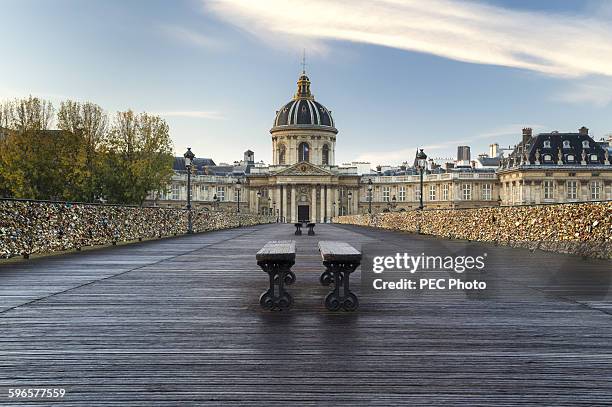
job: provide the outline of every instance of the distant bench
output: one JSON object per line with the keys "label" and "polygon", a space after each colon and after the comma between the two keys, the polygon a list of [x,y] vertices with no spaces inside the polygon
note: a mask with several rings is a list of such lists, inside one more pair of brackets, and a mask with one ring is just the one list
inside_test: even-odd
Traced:
{"label": "distant bench", "polygon": [[356,295],[350,291],[349,284],[349,275],[360,265],[362,254],[356,249],[346,242],[332,241],[321,241],[317,244],[326,270],[320,275],[320,281],[322,285],[327,286],[334,283],[334,289],[325,297],[325,304],[326,308],[332,311],[336,311],[342,308],[348,311],[353,311],[357,309],[359,305],[358,299]]}
{"label": "distant bench", "polygon": [[256,257],[257,263],[261,268],[265,272],[269,275],[269,289],[264,292],[260,297],[260,304],[263,308],[268,309],[279,310],[291,307],[293,303],[293,298],[284,288],[285,285],[290,285],[294,283],[296,279],[295,274],[290,270],[295,262],[295,241],[271,241],[266,243],[264,247],[256,253]]}
{"label": "distant bench", "polygon": [[293,224],[296,228],[295,235],[302,235],[302,228],[305,224],[308,228],[308,235],[311,236],[315,235],[314,229],[315,225],[315,223],[301,222],[300,222]]}
{"label": "distant bench", "polygon": [[314,229],[315,225],[315,223],[307,223],[308,231],[307,235],[311,236],[315,235]]}
{"label": "distant bench", "polygon": [[303,225],[300,221],[299,223],[295,223],[294,225],[296,228],[295,235],[302,235],[302,231],[301,229]]}

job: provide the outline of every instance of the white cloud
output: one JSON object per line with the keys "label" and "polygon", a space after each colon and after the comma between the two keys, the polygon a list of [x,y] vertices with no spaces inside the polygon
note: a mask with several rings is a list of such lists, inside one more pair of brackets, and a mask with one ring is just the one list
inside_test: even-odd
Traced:
{"label": "white cloud", "polygon": [[352,41],[432,54],[464,62],[496,65],[525,69],[553,76],[576,77],[591,75],[612,75],[612,26],[609,21],[595,14],[588,16],[513,10],[474,2],[443,0],[385,0],[362,2],[350,0],[311,0],[306,3],[302,0],[212,0],[204,3],[206,8],[232,24],[269,41],[284,41],[283,38],[296,38],[323,43],[330,40]]}
{"label": "white cloud", "polygon": [[164,33],[180,41],[199,47],[211,49],[219,48],[224,43],[219,39],[212,36],[202,34],[202,33],[179,26],[173,25],[162,25],[161,28]]}
{"label": "white cloud", "polygon": [[153,114],[166,117],[179,117],[198,118],[218,120],[224,120],[225,118],[223,114],[219,112],[215,111],[163,111],[159,112],[155,112],[151,113]]}
{"label": "white cloud", "polygon": [[591,77],[582,80],[576,81],[570,85],[563,91],[556,94],[552,97],[553,100],[577,104],[583,104],[588,103],[600,107],[605,107],[612,102],[612,78],[604,77]]}

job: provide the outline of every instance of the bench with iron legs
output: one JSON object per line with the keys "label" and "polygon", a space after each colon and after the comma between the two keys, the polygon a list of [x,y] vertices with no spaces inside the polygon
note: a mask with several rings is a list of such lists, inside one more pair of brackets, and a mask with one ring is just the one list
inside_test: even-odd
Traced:
{"label": "bench with iron legs", "polygon": [[303,223],[295,223],[294,225],[296,228],[295,235],[302,235],[302,231],[301,229],[303,225],[301,224]]}
{"label": "bench with iron legs", "polygon": [[285,285],[290,285],[294,283],[297,278],[291,269],[295,262],[295,241],[269,241],[262,249],[257,252],[256,257],[257,263],[261,268],[265,272],[269,275],[269,288],[260,297],[260,304],[264,309],[279,310],[289,308],[293,303],[293,297],[284,289]]}
{"label": "bench with iron legs", "polygon": [[315,224],[316,223],[307,223],[308,230],[307,234],[310,236],[314,236],[315,234],[314,230]]}
{"label": "bench with iron legs", "polygon": [[325,304],[326,308],[332,311],[336,311],[342,308],[347,311],[353,311],[357,309],[359,305],[358,299],[356,295],[350,291],[349,280],[349,276],[360,265],[362,254],[346,242],[332,241],[321,241],[317,244],[326,270],[321,274],[320,279],[321,284],[325,286],[334,285],[334,289],[325,297]]}

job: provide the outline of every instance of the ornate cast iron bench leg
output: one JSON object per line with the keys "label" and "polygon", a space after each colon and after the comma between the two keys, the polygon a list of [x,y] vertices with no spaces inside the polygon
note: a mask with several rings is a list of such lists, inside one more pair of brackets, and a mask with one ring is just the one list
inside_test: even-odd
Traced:
{"label": "ornate cast iron bench leg", "polygon": [[293,303],[293,298],[284,288],[285,285],[290,285],[294,283],[296,279],[295,275],[290,269],[293,265],[295,261],[287,262],[277,262],[259,261],[258,264],[269,276],[270,288],[260,295],[260,304],[264,309],[279,310],[290,308]]}
{"label": "ornate cast iron bench leg", "polygon": [[325,305],[328,310],[332,311],[336,311],[342,308],[347,311],[353,311],[357,309],[359,305],[358,299],[356,295],[350,291],[349,276],[359,265],[359,263],[346,263],[326,262],[322,262],[327,269],[320,275],[320,281],[322,285],[327,286],[334,284],[334,289],[325,297]]}

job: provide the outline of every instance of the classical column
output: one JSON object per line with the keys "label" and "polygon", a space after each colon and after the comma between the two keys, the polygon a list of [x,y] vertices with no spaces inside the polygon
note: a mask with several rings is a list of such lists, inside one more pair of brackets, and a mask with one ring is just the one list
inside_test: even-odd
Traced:
{"label": "classical column", "polygon": [[326,215],[328,223],[331,219],[332,215],[332,204],[333,194],[330,186],[326,186]]}
{"label": "classical column", "polygon": [[286,222],[290,220],[287,217],[287,186],[285,185],[281,187],[281,201],[279,205],[281,205],[281,222]]}
{"label": "classical column", "polygon": [[334,202],[336,203],[335,208],[335,213],[333,213],[333,216],[338,216],[340,212],[341,202],[340,204],[339,193],[339,187],[336,187],[334,191]]}
{"label": "classical column", "polygon": [[325,200],[325,188],[322,184],[320,187],[320,195],[319,199],[317,203],[318,209],[319,221],[320,223],[324,223],[325,212],[325,208],[324,204]]}
{"label": "classical column", "polygon": [[297,208],[296,201],[296,189],[295,185],[291,185],[291,208],[290,213],[291,219],[290,223],[295,223],[297,222],[296,215],[296,206]]}
{"label": "classical column", "polygon": [[311,208],[310,218],[312,222],[316,222],[317,216],[317,212],[316,191],[316,185],[312,185],[311,200],[311,205],[310,210]]}

